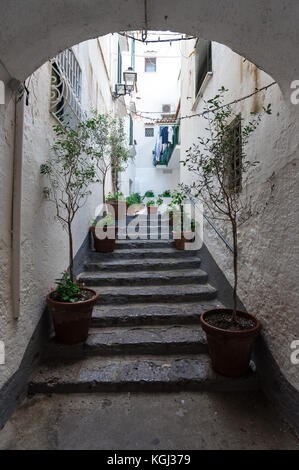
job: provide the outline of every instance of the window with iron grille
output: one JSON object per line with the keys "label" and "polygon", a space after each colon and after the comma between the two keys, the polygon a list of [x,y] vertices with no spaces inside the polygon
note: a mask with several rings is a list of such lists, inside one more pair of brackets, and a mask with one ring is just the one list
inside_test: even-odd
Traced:
{"label": "window with iron grille", "polygon": [[212,71],[212,45],[211,41],[206,40],[202,39],[198,39],[196,46],[195,61],[195,97],[196,97],[202,85],[207,74]]}
{"label": "window with iron grille", "polygon": [[153,127],[151,128],[145,128],[145,137],[154,137],[154,129]]}
{"label": "window with iron grille", "polygon": [[156,58],[154,57],[146,57],[145,60],[145,72],[156,72]]}
{"label": "window with iron grille", "polygon": [[241,191],[242,187],[242,132],[241,123],[239,119],[232,123],[228,139],[229,139],[229,151],[227,169],[227,185],[230,190],[237,193]]}
{"label": "window with iron grille", "polygon": [[75,125],[83,119],[83,113],[81,104],[82,86],[82,72],[79,64],[72,50],[70,49],[64,51],[51,61],[52,65],[51,90],[51,99],[50,110],[54,117],[58,119],[61,123],[67,121],[71,124]]}

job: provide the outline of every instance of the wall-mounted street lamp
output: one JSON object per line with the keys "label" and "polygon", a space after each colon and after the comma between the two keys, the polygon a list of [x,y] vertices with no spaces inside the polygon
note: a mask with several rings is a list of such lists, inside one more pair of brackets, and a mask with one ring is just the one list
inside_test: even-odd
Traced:
{"label": "wall-mounted street lamp", "polygon": [[137,73],[135,72],[134,71],[132,67],[129,67],[123,74],[124,82],[126,83],[122,84],[116,84],[115,87],[115,91],[112,95],[114,99],[116,99],[127,94],[131,94],[133,91],[135,87],[135,83],[137,82]]}

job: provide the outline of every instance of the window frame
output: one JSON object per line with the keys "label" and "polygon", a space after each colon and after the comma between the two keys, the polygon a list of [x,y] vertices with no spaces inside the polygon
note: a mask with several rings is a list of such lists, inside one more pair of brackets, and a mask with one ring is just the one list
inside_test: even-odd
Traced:
{"label": "window frame", "polygon": [[[145,73],[156,73],[157,71],[157,58],[154,56],[147,56],[149,57],[145,57],[145,65],[144,69]],[[149,61],[154,61],[155,69],[156,70],[147,70],[147,62]]]}
{"label": "window frame", "polygon": [[[145,138],[154,138],[155,134],[155,132],[154,127],[145,127]],[[147,131],[152,131],[152,135],[147,135]]]}

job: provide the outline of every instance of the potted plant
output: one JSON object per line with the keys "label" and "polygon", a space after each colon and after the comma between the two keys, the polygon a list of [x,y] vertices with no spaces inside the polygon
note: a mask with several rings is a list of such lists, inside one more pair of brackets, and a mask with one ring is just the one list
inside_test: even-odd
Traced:
{"label": "potted plant", "polygon": [[144,204],[142,202],[142,198],[139,192],[132,194],[126,198],[128,206],[128,215],[134,215],[138,212],[144,208]]}
{"label": "potted plant", "polygon": [[99,221],[95,220],[94,221],[90,229],[93,236],[94,243],[94,247],[95,251],[105,253],[114,251],[117,233],[117,227],[115,224],[115,219],[110,215],[112,214],[108,214]]}
{"label": "potted plant", "polygon": [[148,215],[152,214],[154,214],[152,215],[157,214],[158,210],[158,206],[155,205],[155,201],[153,200],[149,200],[151,201],[148,201],[146,205],[147,205],[147,211]]}
{"label": "potted plant", "polygon": [[73,344],[85,341],[88,335],[89,326],[93,308],[97,301],[98,295],[94,290],[88,289],[77,280],[74,279],[74,266],[72,225],[76,215],[85,202],[90,193],[89,184],[96,182],[96,172],[93,164],[86,154],[87,135],[83,124],[74,129],[66,123],[53,127],[57,140],[53,147],[54,157],[41,165],[40,172],[49,180],[49,186],[43,189],[44,197],[53,203],[55,207],[57,220],[61,223],[68,233],[69,249],[69,272],[65,271],[60,279],[56,280],[57,288],[53,288],[47,297],[47,303],[52,313],[57,340],[65,344]]}
{"label": "potted plant", "polygon": [[197,223],[194,218],[190,219],[186,214],[177,213],[174,219],[176,222],[173,228],[174,243],[177,250],[185,250],[186,243],[190,243],[194,240]]}
{"label": "potted plant", "polygon": [[156,202],[156,204],[158,207],[158,208],[162,206],[164,201],[163,200],[161,197],[159,197]]}
{"label": "potted plant", "polygon": [[145,204],[155,197],[154,191],[153,190],[149,190],[147,191],[146,191],[142,199]]}
{"label": "potted plant", "polygon": [[[190,197],[200,198],[212,217],[228,223],[231,229],[233,244],[233,270],[234,276],[232,308],[224,309],[212,309],[202,314],[201,319],[202,326],[207,335],[208,344],[213,366],[216,371],[226,376],[241,376],[247,371],[254,342],[260,331],[260,322],[254,315],[238,310],[238,229],[251,215],[250,203],[242,192],[242,184],[248,171],[258,163],[249,160],[245,152],[246,146],[250,137],[261,121],[261,114],[252,116],[248,123],[244,123],[241,115],[234,113],[231,107],[223,104],[226,90],[222,87],[219,91],[218,95],[206,103],[205,115],[209,122],[207,127],[209,131],[208,137],[202,138],[187,151],[187,157],[184,164],[197,177],[191,185],[181,185]],[[263,109],[267,114],[271,114],[271,105]]]}
{"label": "potted plant", "polygon": [[113,216],[114,216],[116,221],[122,219],[126,218],[127,208],[127,202],[122,192],[114,194],[109,193],[106,198],[106,202],[108,205],[108,212]]}

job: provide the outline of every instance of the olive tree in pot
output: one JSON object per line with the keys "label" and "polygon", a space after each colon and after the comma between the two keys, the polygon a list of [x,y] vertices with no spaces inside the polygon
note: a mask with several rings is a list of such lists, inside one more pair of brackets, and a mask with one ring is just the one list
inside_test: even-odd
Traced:
{"label": "olive tree in pot", "polygon": [[97,181],[95,167],[86,154],[86,143],[89,136],[83,123],[74,129],[68,124],[55,126],[56,142],[53,148],[54,157],[41,165],[40,172],[49,180],[49,186],[45,187],[43,191],[44,196],[56,206],[56,217],[68,234],[69,248],[69,272],[65,271],[60,279],[56,279],[57,289],[52,290],[47,297],[47,303],[52,313],[57,341],[66,344],[73,344],[85,341],[88,335],[89,326],[93,308],[99,296],[95,291],[85,288],[78,279],[74,279],[74,259],[72,225],[76,215],[87,199],[90,194],[90,184]]}
{"label": "olive tree in pot", "polygon": [[94,247],[95,251],[105,253],[112,252],[114,251],[116,239],[118,228],[115,224],[115,218],[108,214],[100,220],[95,219],[90,229],[93,236],[94,243]]}
{"label": "olive tree in pot", "polygon": [[[232,107],[223,105],[226,90],[223,86],[216,97],[206,102],[204,113],[207,123],[208,137],[200,137],[198,143],[193,145],[187,152],[187,157],[183,164],[197,177],[192,184],[181,186],[190,198],[198,198],[203,202],[206,209],[213,218],[229,223],[233,241],[233,270],[234,274],[233,295],[233,309],[219,309],[209,310],[201,315],[201,324],[207,335],[208,344],[213,366],[216,371],[226,376],[241,376],[247,371],[254,342],[260,331],[260,322],[256,317],[246,312],[238,310],[238,231],[241,224],[248,220],[251,215],[250,201],[242,193],[242,184],[250,174],[250,170],[259,163],[248,159],[245,151],[249,139],[258,126],[261,120],[261,114],[252,115],[246,123],[240,114],[234,113]],[[271,104],[263,109],[266,114],[271,114]]]}

